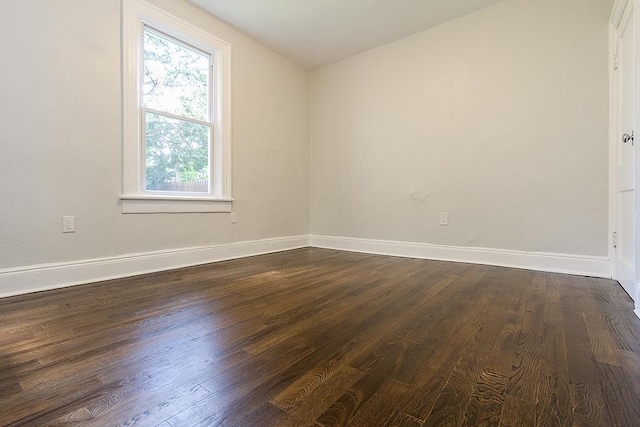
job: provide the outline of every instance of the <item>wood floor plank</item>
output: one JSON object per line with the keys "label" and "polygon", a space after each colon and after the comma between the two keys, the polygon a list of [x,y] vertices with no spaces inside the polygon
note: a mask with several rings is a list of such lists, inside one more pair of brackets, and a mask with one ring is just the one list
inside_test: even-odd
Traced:
{"label": "wood floor plank", "polygon": [[404,400],[399,407],[400,411],[420,420],[424,421],[431,412],[447,381],[450,372],[446,373],[434,370],[430,368],[420,369],[420,374],[409,393],[405,396]]}
{"label": "wood floor plank", "polygon": [[395,414],[397,418],[402,418],[396,413],[398,407],[402,404],[405,398],[409,393],[411,387],[395,380],[389,380],[384,383],[372,397],[366,402],[349,423],[349,426],[358,427],[366,427],[378,424],[383,420],[393,418]]}
{"label": "wood floor plank", "polygon": [[315,420],[334,402],[357,382],[364,375],[360,372],[347,366],[343,365],[337,369],[333,375],[323,378],[323,382],[319,384],[314,383],[312,387],[306,387],[302,390],[298,389],[300,382],[295,383],[273,399],[280,404],[281,409],[286,410],[286,414],[277,421],[274,425],[277,427],[295,427],[303,425],[310,425],[315,424]]}
{"label": "wood floor plank", "polygon": [[[571,396],[571,387],[574,386],[567,381],[546,375],[542,377],[538,380],[539,387],[537,400],[535,403],[535,412],[537,425],[559,426],[571,426],[574,422],[574,415],[573,406],[575,401]],[[528,404],[534,402],[524,402]]]}
{"label": "wood floor plank", "polygon": [[508,386],[510,395],[529,402],[536,402],[539,387],[538,382],[543,375],[548,374],[543,371],[543,366],[541,362],[541,354],[543,341],[541,337],[534,334],[526,333],[524,330],[519,333],[516,349],[513,355],[512,362],[512,369]]}
{"label": "wood floor plank", "polygon": [[363,406],[391,376],[395,369],[400,365],[403,355],[406,351],[406,343],[398,339],[377,358],[363,378],[356,383],[348,390],[321,415],[317,420],[318,424],[324,426],[342,426],[349,425],[351,421],[362,408]]}
{"label": "wood floor plank", "polygon": [[[108,391],[104,389],[104,384],[98,376],[89,375],[81,381],[71,384],[61,381],[54,381],[50,384],[44,385],[34,393],[25,392],[18,394],[19,400],[13,399],[5,404],[4,397],[2,407],[6,408],[0,414],[0,425],[40,425],[48,423],[65,415],[82,409],[93,396],[106,394]],[[55,401],[56,405],[51,405],[50,401]],[[87,394],[86,390],[91,390]]]}
{"label": "wood floor plank", "polygon": [[567,412],[566,418],[568,422],[570,416],[573,421],[573,425],[590,426],[595,426],[626,425],[628,424],[613,424],[606,407],[607,406],[605,398],[599,386],[594,384],[569,384],[568,387],[570,393],[571,413]]}
{"label": "wood floor plank", "polygon": [[588,384],[596,382],[598,377],[596,372],[595,357],[591,350],[591,343],[580,307],[580,295],[573,295],[567,295],[562,297],[563,312],[566,346],[566,351],[568,362],[569,378],[572,383],[581,384]]}
{"label": "wood floor plank", "polygon": [[581,313],[584,321],[591,346],[591,350],[596,361],[610,365],[621,366],[620,355],[620,349],[615,339],[611,334],[606,322],[605,314],[600,315],[597,304],[594,298],[590,296],[586,296],[580,300]]}
{"label": "wood floor plank", "polygon": [[423,425],[423,421],[420,420],[396,410],[392,415],[385,423],[383,427],[418,427]]}
{"label": "wood floor plank", "polygon": [[464,422],[467,425],[480,426],[494,426],[498,425],[501,419],[509,379],[491,371],[483,370],[472,394],[464,416]]}
{"label": "wood floor plank", "polygon": [[269,402],[262,402],[256,409],[252,410],[245,415],[241,417],[241,419],[232,426],[236,427],[272,427],[284,415],[283,411],[273,405]]}
{"label": "wood floor plank", "polygon": [[481,367],[483,363],[481,351],[470,348],[460,359],[452,372],[427,418],[424,424],[426,426],[459,425],[463,422],[467,408],[470,403],[473,392],[481,374]]}
{"label": "wood floor plank", "polygon": [[628,382],[629,375],[623,368],[605,363],[597,363],[602,393],[605,401],[608,414],[611,421],[614,425],[632,425],[640,422],[640,397],[636,392],[635,387]]}
{"label": "wood floor plank", "polygon": [[50,422],[46,423],[47,427],[61,426],[70,427],[81,427],[87,425],[96,424],[96,418],[85,408],[81,408],[81,409],[73,411],[58,418]]}
{"label": "wood floor plank", "polygon": [[[105,424],[120,427],[127,427],[151,425],[161,422],[181,411],[185,408],[196,404],[210,396],[212,394],[199,385],[187,387],[178,387],[170,385],[154,389],[147,394],[122,404],[113,406],[111,411],[105,411],[99,414],[99,419]],[[143,398],[146,403],[145,408],[140,408],[139,401]]]}
{"label": "wood floor plank", "polygon": [[563,317],[563,310],[560,290],[557,286],[558,278],[556,275],[547,275],[547,298],[544,311],[544,323],[542,335],[543,347],[541,350],[541,363],[546,375],[569,382],[569,373],[565,332]]}
{"label": "wood floor plank", "polygon": [[638,426],[640,418],[640,320],[633,313],[633,302],[615,281],[479,265],[402,258],[310,248],[295,250],[15,297],[0,299],[0,426],[23,427],[62,426],[278,426],[390,426],[451,425],[552,426]]}
{"label": "wood floor plank", "polygon": [[640,355],[633,352],[621,351],[621,357],[624,362],[625,369],[632,378],[633,379],[632,383],[636,390],[637,395],[640,396]]}
{"label": "wood floor plank", "polygon": [[304,345],[291,347],[286,353],[280,352],[269,354],[263,353],[260,361],[249,360],[233,367],[202,383],[200,385],[212,394],[167,420],[173,427],[184,426],[194,427],[199,425],[206,426],[224,423],[231,424],[230,418],[242,418],[245,414],[231,414],[225,410],[235,403],[252,395],[246,390],[253,390],[270,380],[277,379],[278,374],[288,366],[303,358],[315,350]]}
{"label": "wood floor plank", "polygon": [[536,425],[535,412],[535,405],[512,396],[506,395],[503,406],[503,410],[500,417],[499,427],[511,427],[532,426]]}
{"label": "wood floor plank", "polygon": [[311,370],[309,373],[300,378],[276,396],[270,401],[273,405],[287,412],[297,406],[318,388],[332,379],[333,376],[339,373],[348,377],[360,377],[362,374],[357,370],[341,364],[337,363],[336,360],[332,360],[320,368]]}

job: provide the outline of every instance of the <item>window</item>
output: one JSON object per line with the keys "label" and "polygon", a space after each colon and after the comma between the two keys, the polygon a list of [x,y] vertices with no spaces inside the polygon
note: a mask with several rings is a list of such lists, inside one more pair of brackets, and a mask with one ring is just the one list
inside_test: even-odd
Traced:
{"label": "window", "polygon": [[122,208],[124,213],[193,212],[231,212],[230,153],[230,44],[142,0],[124,0],[123,5],[123,182]]}

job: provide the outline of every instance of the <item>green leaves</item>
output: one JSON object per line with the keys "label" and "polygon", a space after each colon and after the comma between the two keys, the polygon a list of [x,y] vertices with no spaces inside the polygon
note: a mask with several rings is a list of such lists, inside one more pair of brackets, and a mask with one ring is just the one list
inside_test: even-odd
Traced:
{"label": "green leaves", "polygon": [[[189,122],[166,117],[162,115],[146,112],[146,189],[153,191],[177,191],[172,189],[175,183],[186,182],[196,180],[209,180],[209,127]],[[208,188],[201,190],[207,192]]]}

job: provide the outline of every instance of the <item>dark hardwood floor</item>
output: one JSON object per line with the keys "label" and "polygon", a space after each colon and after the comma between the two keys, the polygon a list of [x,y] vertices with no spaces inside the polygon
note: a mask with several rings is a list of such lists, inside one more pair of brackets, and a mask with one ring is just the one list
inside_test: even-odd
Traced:
{"label": "dark hardwood floor", "polygon": [[368,426],[621,426],[640,426],[640,320],[632,314],[632,301],[615,281],[493,267],[368,255],[317,249],[292,251],[0,300],[0,425],[5,426]]}

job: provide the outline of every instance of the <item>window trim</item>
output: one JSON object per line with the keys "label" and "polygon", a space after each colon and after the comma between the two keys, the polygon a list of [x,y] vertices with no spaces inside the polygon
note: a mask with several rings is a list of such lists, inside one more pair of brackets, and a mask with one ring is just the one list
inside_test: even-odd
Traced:
{"label": "window trim", "polygon": [[[231,180],[231,44],[143,0],[122,0],[122,147],[123,151],[122,168],[122,189],[121,200],[123,213],[202,212],[232,212]],[[147,192],[142,177],[143,154],[142,149],[142,107],[141,66],[143,58],[143,33],[145,26],[165,34],[191,46],[212,54],[213,58],[212,88],[214,96],[211,101],[213,125],[210,152],[210,163],[211,193],[196,194],[186,193]]]}

